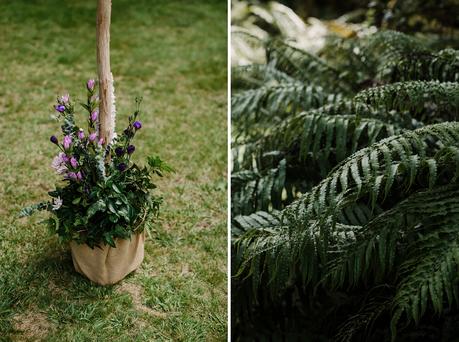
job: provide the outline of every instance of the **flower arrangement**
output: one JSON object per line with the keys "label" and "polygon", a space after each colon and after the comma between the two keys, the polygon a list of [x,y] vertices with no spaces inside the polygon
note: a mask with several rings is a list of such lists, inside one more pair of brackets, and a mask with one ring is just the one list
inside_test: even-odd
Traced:
{"label": "flower arrangement", "polygon": [[47,221],[51,230],[59,235],[63,241],[74,241],[80,244],[84,243],[93,248],[104,244],[115,247],[117,238],[128,239],[134,234],[142,232],[147,219],[158,214],[162,198],[151,194],[156,185],[151,180],[152,175],[161,176],[174,170],[157,156],[147,158],[148,166],[141,167],[131,160],[136,148],[132,141],[143,125],[138,119],[140,112],[140,100],[136,99],[137,108],[129,118],[127,128],[118,137],[115,133],[113,140],[106,144],[98,134],[98,97],[96,93],[96,81],[90,80],[86,83],[87,93],[87,101],[81,105],[88,112],[86,130],[76,125],[74,118],[76,114],[73,104],[68,94],[58,98],[54,108],[58,114],[57,118],[63,121],[62,128],[63,138],[51,136],[50,141],[59,148],[59,152],[52,162],[52,168],[63,177],[64,186],[57,186],[55,190],[48,192],[52,199],[24,208],[21,212],[20,216],[28,216],[37,210],[48,210],[53,214]]}

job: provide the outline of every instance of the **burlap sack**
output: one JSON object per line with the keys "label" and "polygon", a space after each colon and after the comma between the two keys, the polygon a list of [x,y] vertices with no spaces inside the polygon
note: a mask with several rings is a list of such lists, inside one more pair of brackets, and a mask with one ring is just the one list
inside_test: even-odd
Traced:
{"label": "burlap sack", "polygon": [[116,249],[106,244],[101,248],[96,247],[92,249],[85,244],[78,244],[72,241],[70,245],[74,268],[79,273],[85,276],[95,283],[102,285],[107,285],[117,283],[130,273],[139,267],[144,257],[144,250],[145,232],[131,236],[131,240],[116,239]]}

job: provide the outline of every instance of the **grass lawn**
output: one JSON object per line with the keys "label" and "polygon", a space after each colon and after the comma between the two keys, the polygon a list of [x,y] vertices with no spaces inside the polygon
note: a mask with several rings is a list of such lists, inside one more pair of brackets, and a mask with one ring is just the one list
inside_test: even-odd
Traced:
{"label": "grass lawn", "polygon": [[68,92],[79,100],[85,97],[84,82],[96,74],[95,39],[96,0],[0,0],[0,322],[0,340],[96,341],[226,341],[227,314],[226,213],[226,180],[227,151],[226,112],[227,104],[226,81],[226,1],[113,0],[111,39],[111,59],[117,98],[117,127],[121,130],[134,107],[134,97],[143,95],[143,127],[136,139],[136,161],[142,161],[149,154],[158,154],[178,170],[176,174],[157,182],[165,199],[160,221],[156,222],[146,245],[146,257],[140,269],[119,284],[109,287],[95,286],[74,271],[68,247],[62,244],[40,224],[46,213],[19,220],[16,215],[24,205],[47,199],[47,193],[59,180],[49,165],[57,149],[49,141],[49,135],[59,133],[59,124],[51,119],[52,107],[58,95]]}

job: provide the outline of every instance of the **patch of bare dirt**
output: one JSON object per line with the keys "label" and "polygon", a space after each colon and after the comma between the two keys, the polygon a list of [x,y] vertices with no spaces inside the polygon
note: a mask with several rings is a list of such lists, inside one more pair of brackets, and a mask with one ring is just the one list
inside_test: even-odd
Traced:
{"label": "patch of bare dirt", "polygon": [[122,283],[117,291],[121,293],[127,293],[131,296],[134,307],[137,310],[159,318],[166,318],[167,314],[163,312],[157,311],[142,304],[143,289],[139,285],[131,283]]}
{"label": "patch of bare dirt", "polygon": [[53,324],[47,320],[47,318],[44,313],[32,310],[25,313],[18,314],[13,317],[13,324],[15,329],[18,333],[13,340],[18,341],[40,341],[44,339],[53,328]]}
{"label": "patch of bare dirt", "polygon": [[52,293],[59,296],[63,294],[63,292],[62,288],[57,285],[56,284],[52,279],[50,279],[48,284],[48,288],[50,291]]}
{"label": "patch of bare dirt", "polygon": [[184,277],[187,277],[192,275],[192,270],[191,272],[189,264],[183,264],[181,267],[181,271],[180,275]]}

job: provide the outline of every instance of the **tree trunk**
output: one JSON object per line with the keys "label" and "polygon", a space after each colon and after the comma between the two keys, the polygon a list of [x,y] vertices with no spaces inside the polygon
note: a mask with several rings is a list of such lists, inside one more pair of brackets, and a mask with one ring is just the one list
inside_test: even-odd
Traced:
{"label": "tree trunk", "polygon": [[111,11],[111,0],[98,0],[96,33],[97,41],[97,57],[99,88],[99,138],[103,138],[104,144],[110,143],[112,139],[114,131],[114,118],[111,116],[114,115],[114,107],[113,80],[110,68],[110,33]]}

